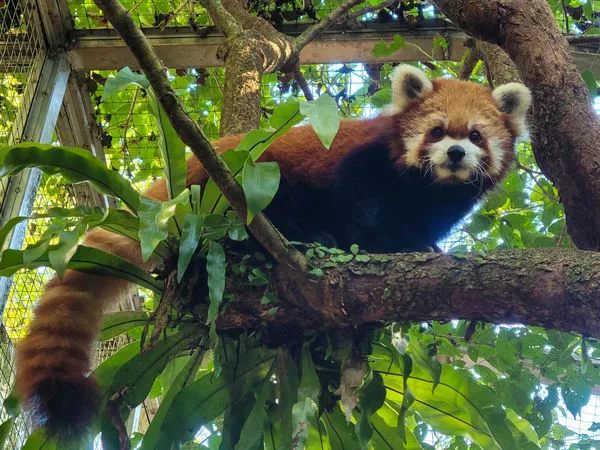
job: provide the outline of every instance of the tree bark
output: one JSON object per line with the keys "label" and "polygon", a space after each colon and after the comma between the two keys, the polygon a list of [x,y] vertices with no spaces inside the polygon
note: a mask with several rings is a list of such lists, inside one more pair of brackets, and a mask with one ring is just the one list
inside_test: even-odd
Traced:
{"label": "tree bark", "polygon": [[[274,269],[270,289],[281,301],[264,306],[260,304],[265,288],[253,287],[228,275],[228,293],[233,294],[236,300],[220,320],[219,329],[255,328],[266,321],[275,326],[289,329],[348,328],[379,321],[417,321],[463,319],[475,319],[495,323],[518,323],[580,333],[600,338],[600,256],[597,252],[557,249],[516,249],[490,252],[483,257],[477,254],[469,254],[459,257],[445,254],[413,253],[392,255],[390,262],[348,263],[328,271],[318,282],[304,282],[291,271],[279,266]],[[280,307],[274,315],[265,314],[273,306]]]}
{"label": "tree bark", "polygon": [[600,128],[588,91],[568,50],[568,43],[556,24],[554,16],[545,0],[532,0],[525,2],[517,0],[435,0],[437,5],[451,20],[476,37],[500,45],[509,55],[520,70],[522,80],[532,91],[534,98],[534,131],[532,135],[536,159],[542,171],[558,187],[565,210],[569,232],[575,244],[581,249],[598,250],[600,246],[600,154],[597,147],[600,140]]}

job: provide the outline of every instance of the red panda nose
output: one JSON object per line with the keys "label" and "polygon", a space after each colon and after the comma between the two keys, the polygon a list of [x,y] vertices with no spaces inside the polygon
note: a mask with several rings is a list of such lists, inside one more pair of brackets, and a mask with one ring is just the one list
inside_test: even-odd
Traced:
{"label": "red panda nose", "polygon": [[456,163],[460,162],[464,157],[465,155],[465,151],[463,147],[461,146],[456,145],[449,147],[447,151],[447,154],[451,162]]}

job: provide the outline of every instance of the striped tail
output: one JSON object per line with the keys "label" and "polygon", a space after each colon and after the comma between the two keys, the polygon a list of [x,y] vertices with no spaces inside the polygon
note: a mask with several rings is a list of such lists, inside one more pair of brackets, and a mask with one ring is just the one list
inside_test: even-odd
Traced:
{"label": "striped tail", "polygon": [[[16,370],[16,387],[35,423],[44,424],[48,434],[69,440],[83,434],[97,413],[101,397],[96,380],[89,376],[95,340],[101,325],[103,312],[133,288],[131,284],[123,280],[97,276],[70,270],[64,274],[62,281],[55,277],[48,285],[35,310],[28,335],[20,341],[17,347]],[[86,236],[85,245],[96,247],[126,259],[141,266],[139,245],[132,240],[101,230],[94,230]]]}

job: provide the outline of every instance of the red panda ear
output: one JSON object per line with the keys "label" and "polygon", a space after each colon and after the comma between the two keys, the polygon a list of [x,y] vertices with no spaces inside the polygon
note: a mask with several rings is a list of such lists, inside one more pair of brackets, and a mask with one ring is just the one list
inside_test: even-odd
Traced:
{"label": "red panda ear", "polygon": [[383,111],[383,115],[392,115],[403,111],[406,106],[411,100],[419,97],[433,90],[432,82],[429,79],[422,71],[411,65],[402,64],[395,67],[392,77],[392,103],[386,106]]}
{"label": "red panda ear", "polygon": [[530,90],[524,85],[520,83],[510,83],[500,86],[492,91],[492,95],[501,111],[511,116],[512,122],[516,127],[519,134],[523,134],[526,130],[526,115],[532,101],[532,96]]}

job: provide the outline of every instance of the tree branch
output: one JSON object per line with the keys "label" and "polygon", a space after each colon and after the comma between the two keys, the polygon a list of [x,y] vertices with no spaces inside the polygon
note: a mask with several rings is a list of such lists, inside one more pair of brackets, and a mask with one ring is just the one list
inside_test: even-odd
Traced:
{"label": "tree branch", "polygon": [[328,28],[337,22],[354,6],[365,1],[363,0],[347,0],[332,12],[325,18],[300,34],[295,41],[295,48],[298,55],[302,49],[311,41],[323,33]]}
{"label": "tree branch", "polygon": [[200,0],[200,4],[206,9],[212,19],[220,30],[228,37],[239,35],[243,32],[243,29],[236,19],[223,5],[220,0]]}
{"label": "tree branch", "polygon": [[474,47],[467,49],[468,54],[463,58],[463,63],[460,70],[458,74],[458,78],[462,80],[469,80],[475,67],[481,58],[478,50]]}
{"label": "tree branch", "polygon": [[307,101],[314,101],[314,96],[311,89],[304,76],[299,66],[297,66],[293,72],[293,75],[296,81],[303,92],[304,96]]}
{"label": "tree branch", "polygon": [[337,328],[351,327],[378,321],[417,321],[463,319],[475,319],[495,323],[518,323],[580,333],[600,338],[600,254],[587,251],[541,248],[491,251],[485,255],[469,254],[459,257],[446,254],[412,253],[391,255],[390,262],[348,263],[327,271],[325,276],[306,290],[300,292],[285,268],[277,267],[273,273],[272,288],[284,305],[297,305],[291,309],[281,306],[275,315],[269,316],[264,312],[274,305],[259,305],[265,290],[229,280],[231,292],[239,302],[231,305],[227,313],[220,319],[219,328],[256,327],[263,321],[288,329],[305,329],[318,327]]}
{"label": "tree branch", "polygon": [[[232,176],[225,164],[215,151],[197,123],[189,117],[180,104],[162,66],[149,42],[138,26],[132,20],[127,11],[118,0],[95,0],[98,6],[129,47],[145,73],[172,125],[183,142],[189,147],[202,164],[237,214],[244,219],[246,215],[245,197],[241,187]],[[252,233],[268,252],[281,264],[303,271],[307,264],[300,253],[290,247],[286,240],[263,214],[258,214],[248,227]]]}

